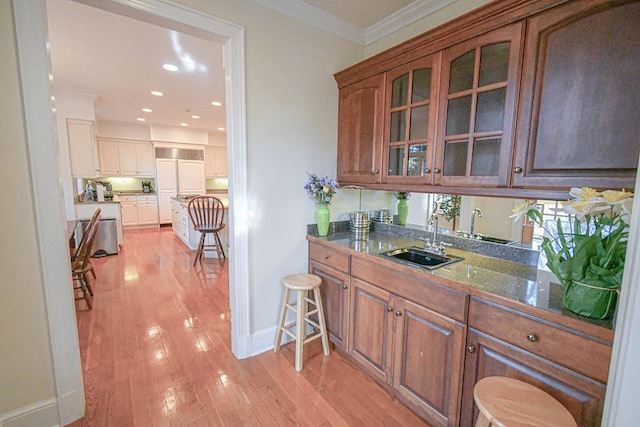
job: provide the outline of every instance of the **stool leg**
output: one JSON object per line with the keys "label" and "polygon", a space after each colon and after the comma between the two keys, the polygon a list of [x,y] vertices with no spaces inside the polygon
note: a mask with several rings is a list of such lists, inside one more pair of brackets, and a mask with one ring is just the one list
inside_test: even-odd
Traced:
{"label": "stool leg", "polygon": [[484,415],[482,412],[479,412],[478,417],[476,423],[474,427],[490,427],[491,423],[490,422]]}
{"label": "stool leg", "polygon": [[324,355],[329,356],[330,354],[328,338],[328,334],[327,333],[323,307],[319,288],[315,288],[314,293],[315,303],[318,310],[318,321],[320,328],[321,337]]}
{"label": "stool leg", "polygon": [[290,288],[285,288],[284,299],[281,312],[279,325],[277,333],[275,346],[274,348],[274,352],[279,352],[281,344],[282,335],[283,327],[284,327],[287,310],[287,305],[289,300],[290,292]]}
{"label": "stool leg", "polygon": [[296,343],[295,366],[296,371],[299,372],[302,370],[303,362],[303,346],[306,335],[306,323],[304,322],[306,311],[305,291],[297,291],[297,302],[296,311],[297,315],[296,326]]}

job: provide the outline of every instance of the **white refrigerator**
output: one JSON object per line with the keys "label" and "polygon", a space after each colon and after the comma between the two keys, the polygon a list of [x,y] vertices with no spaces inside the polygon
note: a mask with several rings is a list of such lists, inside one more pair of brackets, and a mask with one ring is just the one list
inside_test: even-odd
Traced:
{"label": "white refrigerator", "polygon": [[159,206],[159,220],[161,224],[167,224],[172,222],[171,205],[171,197],[175,197],[179,194],[205,194],[204,161],[200,160],[187,160],[159,158],[156,161],[156,190],[158,194]]}

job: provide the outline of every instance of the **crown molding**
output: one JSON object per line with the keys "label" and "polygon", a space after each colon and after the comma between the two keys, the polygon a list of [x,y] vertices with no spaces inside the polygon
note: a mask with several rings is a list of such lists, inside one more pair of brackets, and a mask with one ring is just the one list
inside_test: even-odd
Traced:
{"label": "crown molding", "polygon": [[270,9],[322,30],[364,46],[365,40],[365,30],[310,5],[301,0],[254,0],[254,2],[262,6]]}
{"label": "crown molding", "polygon": [[364,45],[367,46],[395,32],[408,25],[436,12],[441,9],[455,2],[457,0],[417,0],[412,3],[372,25],[365,30],[365,40]]}

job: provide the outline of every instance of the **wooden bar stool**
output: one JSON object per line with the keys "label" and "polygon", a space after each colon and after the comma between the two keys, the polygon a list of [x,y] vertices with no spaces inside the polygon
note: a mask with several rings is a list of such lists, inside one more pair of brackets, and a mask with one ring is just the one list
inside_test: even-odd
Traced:
{"label": "wooden bar stool", "polygon": [[493,376],[481,379],[474,387],[474,400],[480,412],[475,427],[486,427],[491,425],[501,427],[528,427],[535,426],[558,427],[576,427],[577,425],[573,417],[563,405],[547,393],[530,384],[508,377]]}
{"label": "wooden bar stool", "polygon": [[[274,351],[279,353],[283,331],[296,340],[295,363],[295,370],[301,372],[303,364],[303,344],[321,337],[324,355],[329,356],[330,352],[322,302],[320,294],[321,278],[311,274],[293,274],[284,278],[283,283],[285,287],[284,301],[281,313]],[[296,321],[285,326],[287,309],[293,310],[296,314]],[[297,291],[297,299],[295,304],[290,304],[289,299],[291,290]],[[307,336],[307,324],[311,325],[317,333]],[[309,317],[317,314],[317,323]],[[313,290],[313,299],[308,298],[308,293]],[[296,330],[295,336],[289,329],[295,326]],[[316,308],[309,311],[309,304],[313,304]]]}

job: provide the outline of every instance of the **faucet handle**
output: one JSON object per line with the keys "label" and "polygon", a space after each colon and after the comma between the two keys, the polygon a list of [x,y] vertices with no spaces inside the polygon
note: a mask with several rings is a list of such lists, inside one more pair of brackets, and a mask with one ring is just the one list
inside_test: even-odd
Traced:
{"label": "faucet handle", "polygon": [[[438,245],[438,250],[440,254],[445,255],[446,246],[447,247],[453,247],[453,244],[444,242],[445,241],[440,241]],[[434,246],[435,248],[435,245]]]}
{"label": "faucet handle", "polygon": [[[421,240],[425,242],[424,244],[424,248],[427,249],[431,249],[432,247],[432,246],[431,242],[429,238],[419,238],[419,240]],[[435,243],[434,241],[433,247],[435,247]]]}

